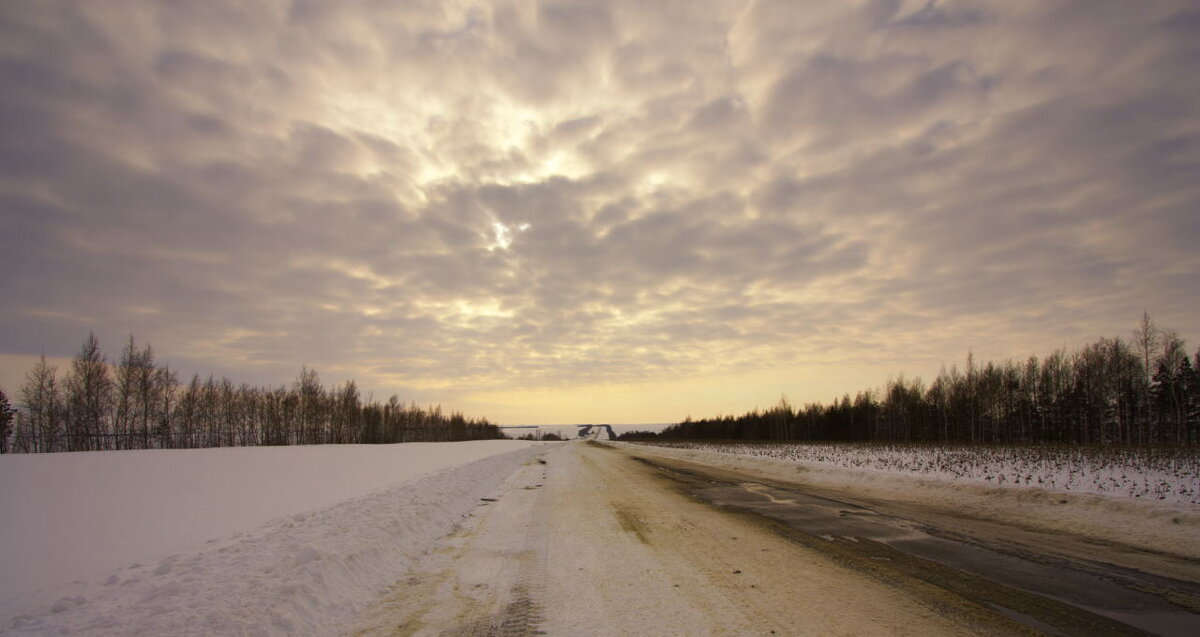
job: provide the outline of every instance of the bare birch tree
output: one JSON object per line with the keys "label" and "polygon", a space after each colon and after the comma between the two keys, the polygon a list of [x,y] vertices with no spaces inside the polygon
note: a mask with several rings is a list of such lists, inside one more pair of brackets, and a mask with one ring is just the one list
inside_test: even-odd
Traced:
{"label": "bare birch tree", "polygon": [[112,398],[112,381],[109,374],[107,361],[101,352],[94,334],[90,333],[72,362],[72,369],[66,380],[66,399],[68,411],[68,450],[92,450],[109,448],[105,437],[108,433]]}

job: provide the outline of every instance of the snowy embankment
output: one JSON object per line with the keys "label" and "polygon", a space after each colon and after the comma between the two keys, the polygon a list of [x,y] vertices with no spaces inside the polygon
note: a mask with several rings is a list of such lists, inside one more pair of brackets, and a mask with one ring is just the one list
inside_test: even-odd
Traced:
{"label": "snowy embankment", "polygon": [[[1163,551],[1200,559],[1200,504],[1192,503],[1200,486],[1200,470],[1194,456],[1190,460],[1164,456],[1157,461],[1146,458],[1104,465],[1097,457],[1085,462],[1063,450],[1037,449],[905,447],[889,448],[878,445],[825,444],[673,443],[609,443],[647,453],[751,473],[771,479],[808,485],[866,499],[912,503],[1054,532],[1066,532],[1154,551]],[[1002,483],[997,476],[1009,476]]]}
{"label": "snowy embankment", "polygon": [[653,445],[681,449],[698,449],[733,455],[768,458],[810,466],[858,470],[999,487],[1030,487],[1056,491],[1119,496],[1176,503],[1200,504],[1200,454],[1195,449],[1179,447],[1118,447],[982,446],[898,445],[858,443],[739,443],[663,441]]}
{"label": "snowy embankment", "polygon": [[413,558],[447,533],[514,470],[545,451],[541,444],[511,441],[477,441],[461,443],[109,452],[0,457],[0,592],[0,632],[7,634],[59,634],[67,631],[114,635],[249,634],[337,634],[346,621],[403,575]]}

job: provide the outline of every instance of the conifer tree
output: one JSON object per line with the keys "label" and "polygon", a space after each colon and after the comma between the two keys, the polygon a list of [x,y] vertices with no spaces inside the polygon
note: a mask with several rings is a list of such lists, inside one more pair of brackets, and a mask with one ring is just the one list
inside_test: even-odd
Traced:
{"label": "conifer tree", "polygon": [[1180,438],[1177,442],[1188,444],[1194,444],[1197,440],[1197,431],[1200,427],[1200,379],[1187,356],[1182,358],[1177,376],[1180,396],[1183,402],[1181,432]]}
{"label": "conifer tree", "polygon": [[12,432],[13,422],[15,412],[3,390],[0,390],[0,454],[9,453],[9,443]]}

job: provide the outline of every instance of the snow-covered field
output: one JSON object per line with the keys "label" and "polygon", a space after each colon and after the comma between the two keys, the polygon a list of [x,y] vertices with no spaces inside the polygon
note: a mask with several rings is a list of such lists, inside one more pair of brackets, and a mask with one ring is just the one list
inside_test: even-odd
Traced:
{"label": "snow-covered field", "polygon": [[813,466],[867,471],[1001,487],[1029,487],[1055,491],[1119,496],[1179,503],[1200,504],[1200,451],[1186,448],[1125,448],[1029,446],[963,446],[791,443],[723,443],[662,441],[653,444],[670,448],[707,450],[718,453],[771,459]]}
{"label": "snow-covered field", "polygon": [[7,634],[59,634],[66,631],[94,634],[328,634],[395,581],[415,555],[446,533],[515,469],[545,450],[541,444],[513,441],[110,452],[0,456],[0,632]]}

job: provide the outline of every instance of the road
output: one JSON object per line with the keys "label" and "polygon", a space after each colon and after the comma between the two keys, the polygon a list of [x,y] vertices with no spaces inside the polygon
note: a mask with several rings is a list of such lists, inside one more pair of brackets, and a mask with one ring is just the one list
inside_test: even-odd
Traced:
{"label": "road", "polygon": [[852,494],[826,492],[655,456],[651,449],[618,449],[598,443],[575,442],[547,447],[547,454],[518,471],[466,521],[348,632],[354,635],[811,635],[1061,634],[1072,635],[1200,634],[1200,564],[1163,554],[1151,554],[958,516],[953,511],[906,508],[891,503],[856,501]]}

